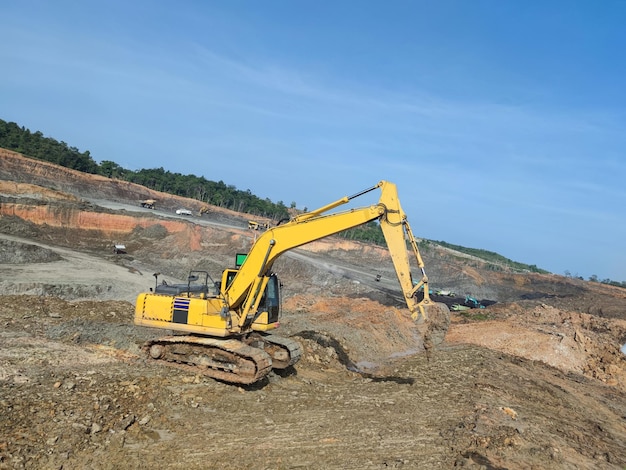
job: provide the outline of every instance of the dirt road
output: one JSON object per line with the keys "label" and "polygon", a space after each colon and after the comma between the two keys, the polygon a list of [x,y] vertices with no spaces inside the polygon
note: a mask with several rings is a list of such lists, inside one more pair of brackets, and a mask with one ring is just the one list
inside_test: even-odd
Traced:
{"label": "dirt road", "polygon": [[[18,293],[32,295],[56,295],[68,299],[99,298],[105,300],[119,300],[134,301],[138,293],[147,290],[153,283],[152,271],[143,272],[144,265],[137,262],[124,263],[123,258],[111,256],[111,261],[82,252],[41,242],[0,233],[0,291],[4,294]],[[16,256],[23,257],[16,260]]]}

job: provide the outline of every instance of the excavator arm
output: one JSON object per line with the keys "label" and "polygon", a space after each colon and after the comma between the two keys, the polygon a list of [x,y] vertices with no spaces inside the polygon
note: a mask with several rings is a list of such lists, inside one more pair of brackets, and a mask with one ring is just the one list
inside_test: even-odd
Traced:
{"label": "excavator arm", "polygon": [[[429,297],[428,280],[424,270],[424,265],[418,247],[398,198],[396,185],[382,180],[375,186],[349,197],[345,197],[314,211],[302,214],[281,225],[271,228],[260,236],[251,249],[245,261],[224,293],[229,308],[240,312],[239,327],[244,331],[252,321],[274,262],[280,255],[294,248],[378,219],[382,229],[406,303],[414,319],[427,318],[425,307],[433,304]],[[377,204],[335,213],[328,212],[354,199],[378,188],[382,191]],[[419,280],[414,282],[411,272],[410,261],[406,243],[407,238],[415,257],[417,265],[421,272]],[[416,292],[423,287],[424,299],[419,302],[415,297]]]}

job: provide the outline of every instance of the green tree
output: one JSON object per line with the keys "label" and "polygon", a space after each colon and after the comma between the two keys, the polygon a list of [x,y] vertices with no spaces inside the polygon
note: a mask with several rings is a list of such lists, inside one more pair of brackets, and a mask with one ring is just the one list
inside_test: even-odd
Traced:
{"label": "green tree", "polygon": [[116,163],[112,161],[102,161],[100,164],[99,174],[111,178],[119,178],[124,175],[125,171],[121,166]]}

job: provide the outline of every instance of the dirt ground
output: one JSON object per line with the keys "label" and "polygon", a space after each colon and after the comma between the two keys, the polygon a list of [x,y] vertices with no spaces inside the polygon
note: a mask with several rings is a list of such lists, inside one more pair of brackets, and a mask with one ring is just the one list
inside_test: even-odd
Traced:
{"label": "dirt ground", "polygon": [[[626,290],[556,276],[512,273],[485,267],[479,261],[430,246],[422,248],[432,286],[456,292],[455,302],[469,294],[496,302],[486,308],[454,313],[444,344],[425,353],[419,331],[403,306],[385,249],[331,239],[286,254],[275,266],[284,283],[281,333],[303,343],[304,357],[291,369],[248,387],[235,386],[148,361],[139,351],[142,343],[163,333],[132,325],[134,296],[153,285],[155,272],[177,281],[200,265],[215,274],[253,243],[254,233],[245,229],[245,218],[216,208],[203,217],[179,218],[171,209],[183,205],[176,200],[167,211],[152,211],[133,206],[133,187],[111,198],[115,190],[78,175],[27,160],[21,168],[19,158],[3,154],[0,178],[0,469],[138,468],[293,469],[469,468],[482,469],[626,469],[626,357],[619,348],[626,343]],[[129,253],[117,256],[111,249],[115,242],[125,242]]]}

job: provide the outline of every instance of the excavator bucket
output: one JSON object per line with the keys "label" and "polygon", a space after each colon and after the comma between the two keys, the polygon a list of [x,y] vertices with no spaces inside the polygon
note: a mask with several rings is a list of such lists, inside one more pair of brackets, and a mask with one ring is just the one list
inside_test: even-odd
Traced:
{"label": "excavator bucket", "polygon": [[442,343],[448,330],[450,323],[450,311],[446,304],[432,301],[430,303],[421,305],[424,310],[425,321],[418,325],[423,337],[426,350],[431,346],[436,346]]}

